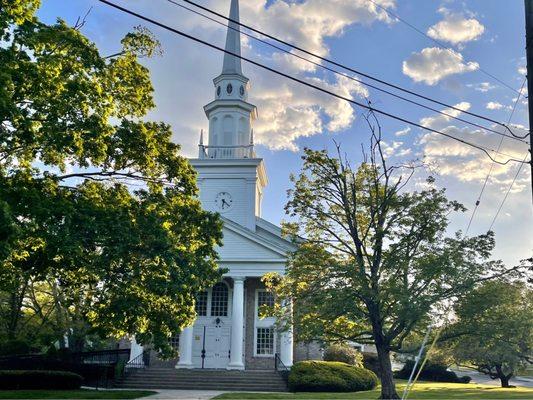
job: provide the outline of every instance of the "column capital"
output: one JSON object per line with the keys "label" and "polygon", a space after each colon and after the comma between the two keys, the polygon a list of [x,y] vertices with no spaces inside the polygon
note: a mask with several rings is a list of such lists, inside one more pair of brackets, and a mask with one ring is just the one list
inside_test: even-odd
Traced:
{"label": "column capital", "polygon": [[243,283],[245,281],[246,277],[242,276],[237,276],[233,277],[230,277],[233,279],[234,283],[241,282],[239,283]]}

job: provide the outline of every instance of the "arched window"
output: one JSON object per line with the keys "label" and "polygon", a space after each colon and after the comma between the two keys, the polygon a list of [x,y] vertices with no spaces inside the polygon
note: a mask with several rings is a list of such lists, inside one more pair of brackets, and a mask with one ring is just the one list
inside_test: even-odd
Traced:
{"label": "arched window", "polygon": [[239,145],[247,145],[249,144],[248,131],[248,125],[246,119],[241,117],[239,120],[239,130],[238,134],[239,138]]}
{"label": "arched window", "polygon": [[229,146],[229,145],[233,145],[233,139],[235,129],[234,128],[234,121],[232,116],[228,115],[226,115],[223,120],[223,141],[222,145]]}
{"label": "arched window", "polygon": [[228,316],[228,297],[229,299],[228,289],[227,285],[221,282],[219,282],[213,286],[212,290],[211,307],[211,316]]}

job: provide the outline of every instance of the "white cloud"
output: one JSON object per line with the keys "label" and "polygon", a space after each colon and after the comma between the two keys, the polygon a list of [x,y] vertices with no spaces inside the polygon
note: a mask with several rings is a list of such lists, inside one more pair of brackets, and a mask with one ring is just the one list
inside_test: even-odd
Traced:
{"label": "white cloud", "polygon": [[[427,162],[438,166],[438,172],[442,175],[453,177],[462,182],[481,182],[485,179],[490,168],[492,168],[491,184],[499,185],[501,188],[508,187],[516,170],[517,163],[510,161],[507,165],[495,164],[491,166],[492,162],[488,156],[480,150],[455,140],[436,133],[424,133],[417,142],[421,147]],[[500,148],[499,152],[505,154],[498,154],[488,151],[496,160],[504,162],[511,157],[522,160],[527,152],[527,144],[510,139],[505,138],[500,145],[501,136],[478,129],[472,129],[465,127],[460,127],[450,124],[450,118],[443,116],[433,116],[424,118],[419,122],[423,125],[435,129],[459,139],[490,149],[496,150]],[[468,111],[470,104],[464,102],[454,106]],[[462,113],[455,110],[445,109],[444,112],[458,116]],[[490,128],[505,133],[505,129],[497,125]],[[517,190],[522,187],[519,183]]]}
{"label": "white cloud", "polygon": [[475,18],[465,18],[463,14],[446,13],[444,19],[428,29],[427,34],[434,39],[448,42],[454,45],[462,44],[470,41],[477,40],[483,33],[485,29],[483,25]]}
{"label": "white cloud", "polygon": [[[335,98],[291,82],[285,82],[270,75],[257,76],[254,88],[256,102],[259,112],[259,117],[255,125],[255,134],[256,142],[276,150],[284,149],[296,151],[298,148],[295,142],[299,137],[306,137],[318,134],[325,130],[336,132],[349,127],[355,118],[355,112],[351,105],[345,101]],[[317,78],[307,78],[311,83],[346,97],[361,96],[365,98],[368,94],[367,90],[358,83],[343,77],[339,77],[333,84]]]}
{"label": "white cloud", "polygon": [[[243,21],[253,21],[253,26],[270,34],[280,37],[289,42],[297,43],[300,47],[322,56],[328,55],[329,50],[324,40],[328,37],[342,36],[344,29],[353,24],[369,25],[377,21],[388,23],[392,22],[387,13],[368,0],[317,0],[289,1],[276,0],[272,1],[262,0],[242,0],[241,5],[241,17]],[[377,3],[386,8],[395,8],[395,0],[378,0]],[[285,61],[301,64],[301,60],[291,57]]]}
{"label": "white cloud", "polygon": [[498,110],[504,108],[505,106],[498,102],[495,102],[491,101],[486,104],[486,108],[490,110]]}
{"label": "white cloud", "polygon": [[429,117],[422,118],[420,121],[420,124],[426,127],[438,130],[446,127],[452,119],[454,117],[458,117],[463,113],[459,110],[468,111],[472,105],[468,102],[460,102],[462,103],[455,104],[453,108],[447,108],[442,110],[442,112],[448,115],[441,114]]}
{"label": "white cloud", "polygon": [[518,66],[517,72],[521,75],[527,75],[527,68],[524,66],[520,66],[519,68]]}
{"label": "white cloud", "polygon": [[403,129],[395,132],[395,136],[404,136],[410,133],[411,131],[411,127],[407,127]]}
{"label": "white cloud", "polygon": [[411,154],[411,149],[407,148],[403,148],[403,142],[399,141],[393,141],[390,145],[387,141],[382,141],[381,144],[382,150],[385,157],[404,157]]}
{"label": "white cloud", "polygon": [[461,54],[455,51],[436,47],[430,48],[425,48],[419,53],[412,53],[408,59],[403,62],[403,73],[411,78],[416,82],[423,82],[429,85],[434,85],[447,76],[478,70],[479,64],[475,62],[469,62],[465,63]]}
{"label": "white cloud", "polygon": [[479,82],[481,83],[473,84],[467,84],[466,86],[480,92],[485,93],[496,88],[496,86],[488,82]]}

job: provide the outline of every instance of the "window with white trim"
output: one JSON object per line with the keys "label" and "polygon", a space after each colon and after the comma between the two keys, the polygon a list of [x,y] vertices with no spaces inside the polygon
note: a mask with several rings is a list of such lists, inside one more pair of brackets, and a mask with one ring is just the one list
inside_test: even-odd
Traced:
{"label": "window with white trim", "polygon": [[[258,290],[257,295],[257,301],[258,305],[257,310],[257,317],[260,318],[262,307],[273,307],[274,305],[274,297],[272,293],[265,290]],[[272,316],[268,315],[267,318]]]}
{"label": "window with white trim", "polygon": [[274,297],[272,293],[263,289],[257,289],[255,295],[254,342],[254,355],[261,357],[273,357],[276,350],[276,340],[275,319],[273,316],[266,316],[261,319],[261,307],[264,306],[272,307],[274,304]]}
{"label": "window with white trim", "polygon": [[176,333],[169,339],[169,343],[172,348],[177,351],[179,350],[179,343],[180,333]]}
{"label": "window with white trim", "polygon": [[212,290],[211,301],[211,316],[228,316],[228,309],[229,291],[227,286],[225,283],[219,282],[213,286]]}
{"label": "window with white trim", "polygon": [[258,327],[256,333],[256,355],[274,355],[275,347],[275,336],[273,327],[266,327],[268,328]]}

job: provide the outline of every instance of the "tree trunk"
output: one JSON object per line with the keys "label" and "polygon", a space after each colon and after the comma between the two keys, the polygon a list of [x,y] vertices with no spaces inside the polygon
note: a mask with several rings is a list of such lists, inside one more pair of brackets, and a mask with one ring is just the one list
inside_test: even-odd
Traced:
{"label": "tree trunk", "polygon": [[502,375],[499,377],[501,382],[501,387],[505,388],[509,388],[510,386],[509,382],[509,378],[507,376],[503,375]]}
{"label": "tree trunk", "polygon": [[376,340],[376,346],[378,354],[378,358],[381,375],[380,377],[381,383],[381,394],[380,399],[400,399],[396,391],[394,380],[393,378],[392,367],[390,359],[390,351],[385,347],[383,343],[378,344],[379,340]]}
{"label": "tree trunk", "polygon": [[512,373],[507,375],[504,373],[501,367],[502,366],[496,366],[497,375],[501,382],[501,387],[505,388],[509,388],[513,386],[510,385],[510,378],[511,378],[513,374]]}

